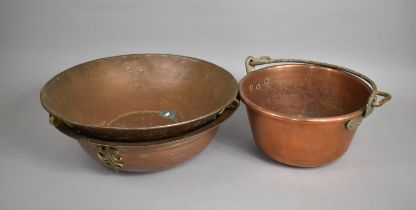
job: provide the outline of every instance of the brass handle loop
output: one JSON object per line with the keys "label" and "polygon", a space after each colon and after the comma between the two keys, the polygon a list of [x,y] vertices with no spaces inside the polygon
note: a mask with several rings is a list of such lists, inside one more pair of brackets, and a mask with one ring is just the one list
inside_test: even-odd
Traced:
{"label": "brass handle loop", "polygon": [[374,101],[372,105],[374,107],[380,107],[382,106],[392,98],[391,94],[388,93],[383,91],[377,91],[377,95],[384,97],[379,101]]}

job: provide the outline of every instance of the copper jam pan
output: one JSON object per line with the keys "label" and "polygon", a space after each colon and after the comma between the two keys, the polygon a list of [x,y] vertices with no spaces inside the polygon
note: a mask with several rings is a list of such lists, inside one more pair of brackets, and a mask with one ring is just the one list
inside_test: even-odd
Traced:
{"label": "copper jam pan", "polygon": [[85,136],[76,132],[66,124],[58,121],[53,124],[57,129],[66,135],[78,141],[82,147],[92,158],[96,159],[102,164],[117,171],[144,172],[157,171],[173,167],[185,161],[190,159],[202,151],[211,141],[217,132],[220,125],[233,114],[238,107],[238,102],[234,102],[234,108],[227,109],[217,118],[206,125],[198,129],[184,135],[162,140],[147,142],[126,143],[118,142],[111,142]]}
{"label": "copper jam pan", "polygon": [[[375,107],[380,107],[390,99],[391,95],[385,92],[378,91],[375,83],[367,77],[350,69],[326,63],[296,59],[272,59],[268,57],[261,57],[257,58],[247,57],[246,62],[247,75],[240,81],[239,90],[241,100],[245,103],[253,135],[257,146],[272,159],[285,164],[301,167],[310,167],[319,166],[330,162],[340,157],[347,150],[356,130],[364,118],[371,114]],[[278,64],[255,70],[255,66],[274,63]],[[380,101],[376,100],[378,95],[383,97]]]}
{"label": "copper jam pan", "polygon": [[42,87],[40,96],[43,107],[50,113],[52,122],[56,118],[65,123],[71,128],[89,136],[107,140],[125,142],[158,140],[181,135],[194,130],[213,120],[235,101],[238,93],[237,81],[229,72],[214,64],[199,59],[177,55],[159,54],[132,54],[98,59],[75,66],[55,76]]}

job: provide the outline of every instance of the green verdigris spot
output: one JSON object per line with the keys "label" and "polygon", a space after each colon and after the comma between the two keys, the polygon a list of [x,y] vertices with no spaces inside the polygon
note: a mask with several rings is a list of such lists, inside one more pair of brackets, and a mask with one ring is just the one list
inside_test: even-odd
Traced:
{"label": "green verdigris spot", "polygon": [[167,119],[172,120],[174,121],[176,118],[176,111],[172,110],[168,111],[162,111],[159,113],[159,117],[160,116]]}

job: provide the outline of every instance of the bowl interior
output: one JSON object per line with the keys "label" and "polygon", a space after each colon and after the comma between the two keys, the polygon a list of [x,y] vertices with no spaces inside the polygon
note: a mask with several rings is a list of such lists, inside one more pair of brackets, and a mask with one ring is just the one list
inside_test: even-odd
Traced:
{"label": "bowl interior", "polygon": [[237,93],[237,83],[232,75],[216,65],[197,59],[172,55],[145,54],[141,55],[130,55],[105,58],[92,61],[75,66],[57,75],[46,84],[41,92],[41,100],[44,107],[51,113],[59,118],[75,124],[99,127],[131,128],[160,126],[193,120],[209,114],[213,114],[230,103]]}
{"label": "bowl interior", "polygon": [[330,117],[342,115],[354,112],[365,107],[371,93],[370,87],[363,81],[355,76],[332,69],[313,65],[299,64],[288,64],[268,67],[248,74],[240,83],[240,93],[244,99],[270,111],[297,118],[311,118]]}

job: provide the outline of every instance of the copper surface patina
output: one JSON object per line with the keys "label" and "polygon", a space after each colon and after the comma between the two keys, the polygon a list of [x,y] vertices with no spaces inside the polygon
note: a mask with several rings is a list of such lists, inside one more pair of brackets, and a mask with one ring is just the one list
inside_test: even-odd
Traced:
{"label": "copper surface patina", "polygon": [[[239,86],[240,96],[246,106],[253,135],[257,146],[272,159],[285,164],[301,167],[310,167],[319,166],[330,162],[338,158],[347,150],[354,135],[363,118],[369,115],[375,107],[381,106],[391,98],[390,94],[378,90],[374,82],[366,76],[347,68],[319,62],[296,59],[272,59],[268,57],[254,58],[249,56],[246,61],[247,75],[241,80]],[[273,65],[255,71],[255,65],[281,63],[277,65]],[[384,96],[379,102],[377,96]]]}
{"label": "copper surface patina", "polygon": [[52,116],[67,124],[71,128],[85,135],[112,141],[129,142],[158,140],[184,134],[203,126],[213,120],[236,100],[238,89],[236,80],[229,72],[214,64],[198,59],[184,56],[161,54],[134,54],[99,59],[80,64],[58,74],[45,84],[40,95],[42,105]]}
{"label": "copper surface patina", "polygon": [[78,141],[84,150],[92,157],[104,165],[117,171],[140,172],[149,172],[162,170],[173,167],[185,161],[190,159],[202,151],[212,140],[217,132],[220,125],[233,114],[238,107],[238,102],[234,102],[233,107],[227,109],[213,121],[202,127],[191,132],[179,136],[156,141],[144,142],[109,142],[79,134],[69,127],[67,124],[57,121],[53,124],[57,129],[66,135]]}

